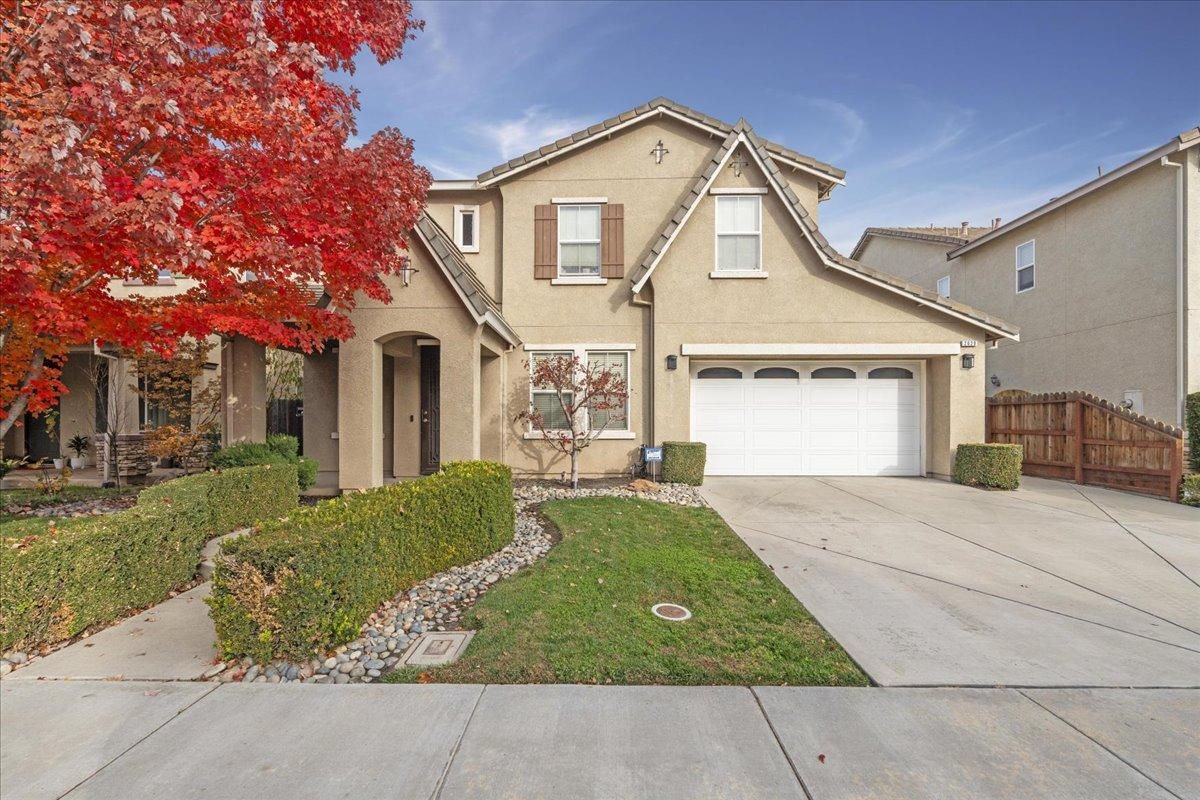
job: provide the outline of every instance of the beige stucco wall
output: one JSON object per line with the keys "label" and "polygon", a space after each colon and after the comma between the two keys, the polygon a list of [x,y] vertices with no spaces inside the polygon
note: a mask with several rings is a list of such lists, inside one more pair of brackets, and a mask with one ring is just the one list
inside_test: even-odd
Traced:
{"label": "beige stucco wall", "polygon": [[500,191],[493,189],[462,191],[434,191],[429,194],[426,210],[430,217],[445,230],[449,238],[454,242],[454,206],[480,206],[478,235],[479,253],[462,252],[463,257],[475,272],[489,292],[499,302],[503,302],[500,271],[503,234]]}
{"label": "beige stucco wall", "polygon": [[1186,389],[1188,393],[1200,391],[1200,147],[1194,147],[1185,152],[1185,158],[1175,157],[1185,167],[1182,173],[1184,200],[1184,223],[1183,254],[1185,269],[1185,302],[1184,317],[1186,325],[1185,338]]}
{"label": "beige stucco wall", "polygon": [[[1083,389],[1118,402],[1127,389],[1142,389],[1145,414],[1173,423],[1177,420],[1176,363],[1176,171],[1155,163],[1006,234],[952,261],[952,297],[995,314],[1021,328],[1021,342],[1004,342],[988,354],[988,372],[997,376],[1003,389],[1023,389],[1035,392]],[[1015,290],[1015,247],[1031,239],[1036,241],[1036,288],[1018,295]]]}
{"label": "beige stucco wall", "polygon": [[[930,291],[936,291],[938,279],[951,275],[951,264],[947,261],[946,254],[953,246],[940,243],[911,239],[900,239],[884,236],[872,235],[858,258],[861,263],[915,283]],[[951,296],[956,297],[953,277],[951,283]]]}

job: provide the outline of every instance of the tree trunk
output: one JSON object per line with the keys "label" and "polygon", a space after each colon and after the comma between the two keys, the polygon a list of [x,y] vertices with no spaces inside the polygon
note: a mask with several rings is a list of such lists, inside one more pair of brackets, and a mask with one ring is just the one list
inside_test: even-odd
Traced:
{"label": "tree trunk", "polygon": [[[5,411],[6,416],[0,420],[0,438],[4,437],[16,422],[23,416],[29,400],[29,394],[21,392]],[[41,376],[45,364],[44,351],[36,348],[31,359],[30,367],[19,388],[22,389]]]}
{"label": "tree trunk", "polygon": [[579,453],[577,450],[573,450],[571,454],[571,485],[572,489],[578,489],[579,476],[578,469],[578,459]]}

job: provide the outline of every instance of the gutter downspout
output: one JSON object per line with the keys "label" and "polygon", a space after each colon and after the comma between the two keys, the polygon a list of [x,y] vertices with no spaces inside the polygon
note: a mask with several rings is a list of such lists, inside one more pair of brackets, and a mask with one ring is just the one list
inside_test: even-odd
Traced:
{"label": "gutter downspout", "polygon": [[[1184,164],[1172,161],[1166,155],[1160,159],[1160,164],[1165,167],[1169,166],[1176,168],[1176,279],[1176,315],[1177,319],[1176,330],[1176,391],[1177,395],[1176,410],[1176,426],[1183,426],[1186,400],[1185,365],[1185,338],[1186,332],[1185,305],[1184,232]],[[1184,156],[1185,162],[1187,157],[1185,152]]]}
{"label": "gutter downspout", "polygon": [[652,300],[641,300],[635,293],[631,299],[632,305],[643,307],[647,309],[649,334],[646,349],[650,363],[649,377],[650,377],[647,395],[647,405],[648,417],[646,426],[646,442],[652,446],[656,444],[655,431],[655,382],[656,367],[655,356],[655,348],[654,305]]}

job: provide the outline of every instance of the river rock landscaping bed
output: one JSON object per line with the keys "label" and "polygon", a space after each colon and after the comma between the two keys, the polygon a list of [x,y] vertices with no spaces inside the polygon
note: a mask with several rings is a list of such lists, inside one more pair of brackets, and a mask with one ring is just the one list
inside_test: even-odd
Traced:
{"label": "river rock landscaping bed", "polygon": [[137,498],[136,493],[119,496],[72,501],[51,505],[39,505],[17,503],[4,506],[3,513],[16,516],[35,517],[85,517],[109,514],[130,508],[136,504]]}
{"label": "river rock landscaping bed", "polygon": [[359,637],[325,657],[301,663],[276,662],[258,665],[247,659],[218,662],[204,675],[204,679],[225,682],[287,683],[294,682],[338,684],[374,682],[394,669],[413,642],[424,632],[458,630],[463,615],[493,584],[542,558],[550,551],[553,541],[538,512],[539,504],[553,500],[608,496],[642,499],[687,506],[705,506],[696,487],[682,484],[653,484],[648,482],[586,486],[576,490],[545,482],[525,482],[514,487],[516,521],[513,541],[490,557],[434,575],[383,604],[362,626]]}

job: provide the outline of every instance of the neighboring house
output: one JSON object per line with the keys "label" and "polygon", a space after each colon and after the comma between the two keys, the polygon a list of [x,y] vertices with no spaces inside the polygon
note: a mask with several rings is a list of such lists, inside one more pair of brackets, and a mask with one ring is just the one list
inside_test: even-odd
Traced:
{"label": "neighboring house", "polygon": [[[134,433],[167,422],[165,410],[142,401],[135,387],[139,380],[135,364],[112,349],[83,346],[72,349],[63,365],[61,380],[67,390],[60,398],[52,423],[45,415],[25,414],[22,424],[11,427],[1,442],[5,458],[27,456],[33,461],[71,455],[67,445],[72,437],[80,435],[90,438],[101,432]],[[175,277],[164,269],[155,284],[147,285],[139,281],[110,281],[109,290],[114,297],[145,296],[163,296],[183,292],[195,285],[194,281]],[[208,382],[221,379],[222,340],[210,336],[210,360],[193,389],[198,394]],[[93,443],[88,457],[93,465],[98,457]]]}
{"label": "neighboring house", "polygon": [[[1200,146],[1200,128],[1193,128],[1150,152],[1004,224],[977,234],[974,228],[960,236],[903,238],[896,229],[868,228],[854,251],[863,262],[879,269],[902,274],[934,291],[940,278],[948,278],[948,296],[995,312],[1021,328],[1020,341],[998,341],[987,357],[988,390],[1019,389],[1037,392],[1083,389],[1159,420],[1182,425],[1185,394],[1200,390]],[[939,249],[946,260],[937,266]]]}
{"label": "neighboring house", "polygon": [[944,297],[950,297],[950,266],[947,262],[946,252],[967,243],[993,230],[999,223],[998,219],[989,227],[974,227],[965,222],[957,227],[872,227],[865,230],[850,254],[851,259],[884,269],[895,276],[915,283]]}
{"label": "neighboring house", "polygon": [[[320,486],[348,490],[433,471],[443,461],[483,457],[509,463],[518,473],[558,475],[569,467],[516,416],[536,400],[548,406],[542,389],[530,386],[528,362],[542,353],[567,353],[613,365],[628,377],[629,408],[583,455],[584,473],[624,473],[639,460],[639,446],[670,440],[704,440],[710,474],[948,474],[957,443],[982,440],[986,341],[1017,336],[1013,326],[836,254],[816,227],[819,202],[844,180],[842,170],[760,138],[745,121],[731,125],[659,98],[487,171],[475,180],[435,181],[426,212],[409,238],[410,270],[388,278],[390,304],[364,299],[350,315],[356,336],[306,358],[304,374],[304,450],[320,462]],[[229,439],[259,439],[265,434],[262,349],[243,338],[229,343],[227,384],[247,416],[227,421]]]}

